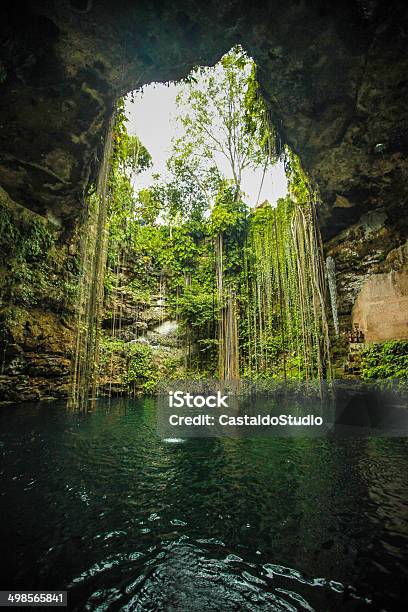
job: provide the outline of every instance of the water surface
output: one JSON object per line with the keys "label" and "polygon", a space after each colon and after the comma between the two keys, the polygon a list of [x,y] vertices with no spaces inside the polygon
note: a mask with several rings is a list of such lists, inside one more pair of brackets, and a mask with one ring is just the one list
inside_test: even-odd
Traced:
{"label": "water surface", "polygon": [[64,404],[48,403],[3,407],[0,412],[1,589],[68,589],[69,610],[195,611],[334,610],[392,610],[404,608],[408,542],[407,440],[394,438],[348,439],[194,439],[164,442],[157,437],[154,400],[99,401],[95,411],[83,415],[66,410]]}

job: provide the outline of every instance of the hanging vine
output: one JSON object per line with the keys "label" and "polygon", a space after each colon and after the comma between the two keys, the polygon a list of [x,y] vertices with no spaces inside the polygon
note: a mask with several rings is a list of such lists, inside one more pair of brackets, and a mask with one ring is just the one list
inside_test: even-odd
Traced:
{"label": "hanging vine", "polygon": [[103,304],[103,289],[107,252],[108,237],[107,226],[108,184],[112,143],[112,136],[113,118],[108,126],[104,144],[102,162],[95,191],[90,193],[87,199],[86,216],[83,224],[80,248],[80,274],[78,295],[76,338],[75,342],[71,382],[70,405],[82,409],[86,409],[89,397],[93,398],[97,395],[98,378],[100,323]]}

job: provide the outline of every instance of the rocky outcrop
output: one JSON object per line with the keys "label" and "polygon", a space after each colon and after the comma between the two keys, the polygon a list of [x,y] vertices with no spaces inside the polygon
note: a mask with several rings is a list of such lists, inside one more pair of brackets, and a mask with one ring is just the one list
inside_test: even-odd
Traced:
{"label": "rocky outcrop", "polygon": [[65,397],[68,393],[69,380],[75,321],[74,299],[78,269],[76,259],[64,241],[60,241],[61,233],[43,219],[19,206],[0,192],[0,225],[3,229],[0,239],[0,402],[44,399]]}
{"label": "rocky outcrop", "polygon": [[[102,351],[100,363],[100,380],[99,391],[106,395],[125,395],[151,392],[156,383],[177,375],[181,377],[185,373],[184,364],[185,351],[182,340],[179,336],[177,322],[169,319],[169,312],[165,298],[160,295],[151,295],[149,300],[140,301],[129,289],[122,287],[112,293],[107,301],[103,322]],[[111,316],[115,311],[115,319]],[[129,276],[130,269],[126,272]]]}
{"label": "rocky outcrop", "polygon": [[[351,327],[351,321],[353,307],[364,286],[372,279],[375,284],[381,275],[389,275],[398,272],[402,284],[407,282],[408,277],[404,220],[394,219],[386,209],[377,209],[361,216],[358,222],[348,228],[326,243],[326,254],[334,258],[336,269],[336,274],[340,328],[343,332]],[[408,320],[405,324],[408,332]]]}
{"label": "rocky outcrop", "polygon": [[9,322],[1,340],[0,401],[19,401],[62,398],[68,396],[70,366],[70,360],[74,335],[72,328],[68,327],[62,318],[55,313],[45,312],[40,309],[34,309],[28,312],[20,311],[17,319],[13,324]]}
{"label": "rocky outcrop", "polygon": [[363,332],[367,342],[379,342],[388,340],[408,338],[408,243],[401,248],[393,250],[387,258],[387,263],[393,268],[388,272],[371,275],[363,284],[354,304],[352,312],[352,323],[360,328]]}

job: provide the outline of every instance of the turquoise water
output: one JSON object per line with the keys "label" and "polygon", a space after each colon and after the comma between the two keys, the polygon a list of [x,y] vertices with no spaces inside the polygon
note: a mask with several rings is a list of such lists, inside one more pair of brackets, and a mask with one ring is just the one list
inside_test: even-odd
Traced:
{"label": "turquoise water", "polygon": [[407,572],[408,540],[407,439],[354,439],[194,439],[165,443],[157,437],[154,400],[100,401],[93,412],[80,414],[68,411],[61,403],[45,403],[3,407],[0,412],[0,491],[2,562],[0,589],[68,589],[69,610],[197,611],[268,610],[402,610]]}

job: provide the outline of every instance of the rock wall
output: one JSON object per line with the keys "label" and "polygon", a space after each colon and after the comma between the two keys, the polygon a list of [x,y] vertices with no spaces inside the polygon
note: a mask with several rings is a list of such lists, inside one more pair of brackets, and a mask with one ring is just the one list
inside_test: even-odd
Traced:
{"label": "rock wall", "polygon": [[379,342],[394,339],[408,339],[408,257],[408,248],[403,249],[399,249],[402,255],[405,250],[405,255],[400,271],[392,270],[387,273],[377,274],[370,276],[365,280],[354,304],[352,312],[352,324],[358,324],[363,331],[367,342]]}
{"label": "rock wall", "polygon": [[105,301],[105,308],[102,325],[100,372],[100,392],[109,395],[124,395],[150,392],[158,381],[167,380],[171,377],[181,378],[185,372],[185,351],[182,339],[179,335],[177,322],[171,320],[165,296],[157,292],[162,284],[158,278],[155,291],[141,299],[132,287],[132,282],[137,278],[131,265],[126,265],[117,278],[120,282],[120,286],[113,289]]}
{"label": "rock wall", "polygon": [[380,279],[398,272],[401,279],[405,278],[406,270],[406,217],[394,216],[395,211],[380,208],[362,215],[359,220],[325,243],[325,251],[327,256],[332,256],[335,262],[338,299],[338,308],[340,327],[342,333],[351,327],[353,307],[364,286],[373,286],[381,283]]}
{"label": "rock wall", "polygon": [[13,321],[8,321],[3,331],[0,347],[2,358],[0,380],[0,402],[38,400],[62,398],[67,397],[69,388],[70,361],[73,338],[73,328],[65,323],[59,314],[48,312],[39,308],[30,310],[20,310],[15,312],[17,318]]}
{"label": "rock wall", "polygon": [[0,191],[0,403],[4,402],[65,397],[68,392],[70,368],[75,323],[74,302],[78,269],[75,255],[61,238],[61,232],[41,217],[22,208]]}

